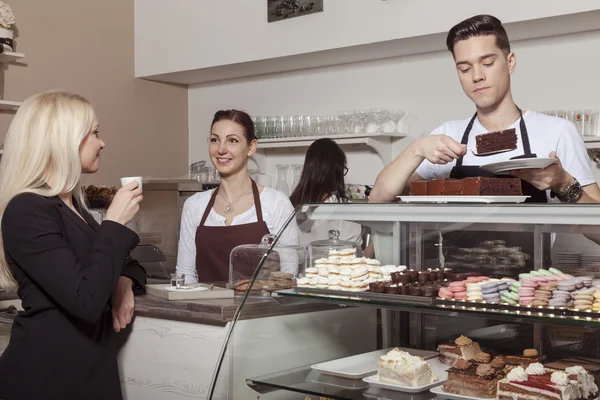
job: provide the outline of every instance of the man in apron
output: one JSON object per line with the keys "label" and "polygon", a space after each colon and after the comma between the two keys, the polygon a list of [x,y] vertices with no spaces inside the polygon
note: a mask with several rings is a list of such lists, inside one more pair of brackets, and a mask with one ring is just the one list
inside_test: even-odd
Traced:
{"label": "man in apron", "polygon": [[[518,158],[549,157],[558,159],[555,163],[544,169],[534,169],[511,171],[512,175],[520,177],[523,181],[523,192],[530,197],[529,202],[600,202],[600,191],[592,173],[586,148],[574,125],[567,120],[530,111],[523,111],[516,106],[511,93],[510,78],[516,67],[516,56],[511,51],[507,34],[500,21],[493,16],[479,15],[468,19],[454,26],[448,34],[447,45],[455,60],[458,77],[464,92],[475,104],[476,112],[471,119],[446,122],[430,134],[415,141],[379,174],[370,196],[370,202],[382,202],[395,201],[397,195],[408,191],[409,182],[439,178],[461,178],[475,176],[494,176],[478,166]],[[477,156],[470,150],[474,145],[474,137],[478,134],[515,128],[517,135],[517,150],[485,156]]]}
{"label": "man in apron", "polygon": [[[522,179],[523,194],[530,196],[528,202],[597,202],[600,198],[600,191],[592,173],[586,148],[574,125],[567,120],[548,116],[531,111],[522,111],[514,102],[511,91],[510,76],[515,71],[516,61],[515,54],[511,52],[507,34],[500,21],[493,16],[479,15],[468,19],[451,28],[447,38],[447,46],[454,58],[459,79],[464,92],[476,105],[476,112],[470,119],[446,122],[428,136],[418,139],[380,173],[371,193],[369,202],[382,202],[395,201],[397,195],[408,191],[410,182],[440,178],[461,178],[478,176],[504,178],[508,176],[496,176],[482,169],[479,165],[519,158],[550,157],[556,158],[556,162],[544,169],[532,169],[511,171],[512,175]],[[518,149],[486,156],[477,156],[470,149],[474,147],[475,136],[484,133],[516,128]],[[465,233],[454,236],[453,240],[458,247],[477,247],[480,241],[488,239],[478,231],[477,236]],[[491,235],[510,242],[515,242],[526,250],[531,245],[523,244],[523,234],[511,233],[500,238],[501,234],[497,232]],[[532,243],[531,235],[525,234]]]}

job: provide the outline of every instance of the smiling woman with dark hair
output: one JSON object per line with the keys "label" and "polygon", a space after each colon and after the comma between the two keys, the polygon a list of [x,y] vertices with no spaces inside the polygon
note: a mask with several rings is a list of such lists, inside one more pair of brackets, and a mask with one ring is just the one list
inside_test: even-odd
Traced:
{"label": "smiling woman with dark hair", "polygon": [[[256,151],[257,140],[252,119],[247,113],[239,110],[221,110],[214,114],[209,139],[209,158],[220,174],[220,185],[213,190],[197,193],[186,200],[182,213],[176,272],[185,274],[186,283],[205,282],[223,284],[229,280],[229,263],[231,250],[237,246],[245,244],[259,244],[265,234],[277,234],[284,226],[293,209],[288,198],[277,190],[256,184],[250,177],[247,166],[248,160]],[[282,232],[279,243],[283,245],[297,245],[297,230],[295,221],[291,221],[289,226]],[[282,259],[280,268],[285,272],[296,273],[296,263]],[[256,266],[250,263],[239,272],[251,276]]]}
{"label": "smiling woman with dark hair", "polygon": [[[323,202],[332,203],[344,203],[348,201],[345,189],[345,183],[344,178],[348,171],[345,154],[335,141],[325,138],[316,140],[309,148],[305,157],[304,165],[298,185],[290,197],[293,207],[303,203],[319,203]],[[311,241],[328,238],[328,230],[340,230],[340,239],[362,243],[361,233],[362,229],[360,224],[344,221],[306,221],[300,223],[300,245],[307,246]]]}

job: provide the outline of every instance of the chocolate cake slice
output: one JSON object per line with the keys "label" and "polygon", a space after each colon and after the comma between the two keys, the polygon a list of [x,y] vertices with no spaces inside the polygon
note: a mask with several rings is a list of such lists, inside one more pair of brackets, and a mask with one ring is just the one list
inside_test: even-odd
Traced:
{"label": "chocolate cake slice", "polygon": [[490,364],[484,364],[476,365],[466,361],[464,359],[460,359],[453,368],[448,369],[448,378],[443,387],[444,392],[479,398],[495,398],[497,393],[498,382],[505,377],[505,368],[499,369],[495,368]]}
{"label": "chocolate cake slice", "polygon": [[413,196],[426,196],[427,194],[428,181],[417,181],[411,182],[410,187],[410,195]]}
{"label": "chocolate cake slice", "polygon": [[521,196],[522,194],[521,182],[520,178],[497,178],[477,177],[463,178],[464,186],[464,195],[479,196]]}
{"label": "chocolate cake slice", "polygon": [[444,195],[445,192],[447,179],[435,179],[427,182],[427,195],[432,196],[439,196]]}
{"label": "chocolate cake slice", "polygon": [[477,153],[480,154],[492,153],[505,150],[513,150],[517,149],[517,137],[515,128],[505,130],[487,133],[475,136]]}

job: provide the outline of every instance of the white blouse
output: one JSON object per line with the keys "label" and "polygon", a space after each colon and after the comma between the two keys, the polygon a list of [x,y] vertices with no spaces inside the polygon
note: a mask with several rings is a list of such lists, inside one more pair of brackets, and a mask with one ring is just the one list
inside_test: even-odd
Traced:
{"label": "white blouse", "polygon": [[[195,242],[196,230],[199,225],[213,192],[213,191],[198,192],[185,201],[182,214],[176,271],[185,274],[185,283],[194,283],[199,282],[196,267],[196,246]],[[294,210],[292,205],[287,196],[273,188],[265,187],[260,195],[261,207],[264,220],[271,234],[276,235],[281,229]],[[299,240],[297,223],[294,217],[277,242],[282,245],[298,245]],[[253,206],[233,219],[231,226],[257,222],[256,208]],[[205,226],[225,226],[226,218],[211,210],[205,222]],[[282,270],[286,269],[282,264]]]}

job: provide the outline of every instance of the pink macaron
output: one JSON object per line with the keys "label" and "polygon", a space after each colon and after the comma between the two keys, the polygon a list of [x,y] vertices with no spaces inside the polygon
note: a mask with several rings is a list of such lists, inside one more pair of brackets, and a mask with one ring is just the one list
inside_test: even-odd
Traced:
{"label": "pink macaron", "polygon": [[535,293],[535,289],[533,288],[526,287],[522,287],[518,289],[518,294],[520,297],[524,297],[533,296]]}
{"label": "pink macaron", "polygon": [[534,299],[534,297],[530,297],[532,296],[528,297],[520,297],[519,302],[520,305],[525,305],[523,306],[530,305],[531,305]]}
{"label": "pink macaron", "polygon": [[450,289],[442,287],[443,288],[440,288],[438,295],[438,297],[443,298],[454,298],[454,294]]}
{"label": "pink macaron", "polygon": [[521,283],[521,287],[525,287],[536,288],[539,286],[537,282],[529,280],[523,280]]}
{"label": "pink macaron", "polygon": [[455,292],[454,294],[454,298],[458,300],[467,300],[468,296],[468,295],[466,291],[462,292]]}

